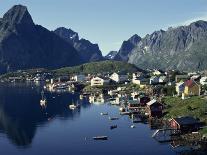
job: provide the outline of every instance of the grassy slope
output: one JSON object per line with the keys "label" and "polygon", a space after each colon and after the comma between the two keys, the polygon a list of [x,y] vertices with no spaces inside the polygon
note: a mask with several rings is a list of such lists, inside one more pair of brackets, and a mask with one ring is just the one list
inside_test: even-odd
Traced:
{"label": "grassy slope", "polygon": [[62,74],[79,73],[91,74],[96,73],[110,73],[114,72],[123,71],[131,73],[136,71],[139,70],[138,68],[133,65],[124,62],[116,61],[111,61],[107,60],[107,61],[96,62],[88,63],[78,66],[72,67],[67,67],[55,70],[54,72],[59,75]]}
{"label": "grassy slope", "polygon": [[[181,116],[191,116],[199,119],[207,124],[207,115],[205,115],[205,112],[207,112],[207,102],[206,100],[201,98],[201,97],[196,96],[185,100],[180,99],[182,98],[174,97],[165,97],[163,100],[166,105],[165,113],[166,111],[167,113],[165,116],[165,118],[169,118]],[[207,133],[207,128],[206,128],[201,132]]]}

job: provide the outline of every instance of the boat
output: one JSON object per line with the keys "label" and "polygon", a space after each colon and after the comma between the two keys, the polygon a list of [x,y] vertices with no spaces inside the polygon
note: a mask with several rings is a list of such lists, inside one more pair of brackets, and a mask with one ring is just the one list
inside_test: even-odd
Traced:
{"label": "boat", "polygon": [[108,115],[107,111],[106,113],[101,112],[100,114],[103,115]]}
{"label": "boat", "polygon": [[92,138],[95,140],[108,140],[108,137],[106,136],[97,136]]}
{"label": "boat", "polygon": [[120,115],[130,115],[132,113],[130,112],[120,112]]}
{"label": "boat", "polygon": [[83,100],[83,95],[81,93],[80,98],[80,100]]}
{"label": "boat", "polygon": [[42,106],[46,106],[47,101],[44,95],[44,91],[42,91],[41,94],[42,97],[40,101],[40,105]]}
{"label": "boat", "polygon": [[132,125],[129,127],[134,128],[135,128],[135,125]]}
{"label": "boat", "polygon": [[116,117],[109,117],[109,120],[118,120],[120,118]]}
{"label": "boat", "polygon": [[110,126],[110,128],[111,130],[117,128],[117,125],[114,125]]}
{"label": "boat", "polygon": [[79,104],[75,105],[74,103],[70,105],[69,104],[69,108],[72,110],[74,110],[80,107],[80,105]]}
{"label": "boat", "polygon": [[119,108],[120,112],[125,112],[125,108],[123,107],[121,107]]}

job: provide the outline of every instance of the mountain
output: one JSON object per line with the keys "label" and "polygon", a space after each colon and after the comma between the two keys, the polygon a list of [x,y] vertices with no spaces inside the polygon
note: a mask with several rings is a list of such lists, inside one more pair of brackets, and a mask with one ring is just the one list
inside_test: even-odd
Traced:
{"label": "mountain", "polygon": [[109,60],[113,60],[114,59],[118,52],[116,51],[110,51],[105,57],[105,59]]}
{"label": "mountain", "polygon": [[141,40],[141,37],[136,34],[134,35],[126,41],[123,42],[120,49],[119,50],[117,54],[114,58],[114,60],[125,61],[127,62],[130,54],[131,54],[132,51],[137,45]]}
{"label": "mountain", "polygon": [[58,28],[53,32],[65,40],[69,43],[77,50],[79,54],[82,58],[85,61],[83,62],[87,62],[98,61],[103,60],[103,57],[98,45],[99,44],[94,44],[89,41],[85,39],[79,39],[79,37],[78,33],[73,31],[74,30],[63,28],[65,27],[62,27]]}
{"label": "mountain", "polygon": [[169,69],[177,69],[183,71],[188,71],[205,70],[207,67],[207,41],[206,43],[207,37],[207,21],[198,21],[194,22],[187,26],[182,26],[174,28],[170,28],[166,31],[160,30],[161,31],[156,31],[150,35],[146,35],[131,52],[129,56],[129,63],[135,64],[135,65],[144,69],[148,68]]}
{"label": "mountain", "polygon": [[71,66],[76,65],[81,63],[82,61],[75,48],[62,39],[52,32],[43,27],[39,25],[35,25],[30,14],[25,6],[19,5],[14,5],[8,12],[4,14],[3,18],[0,19],[0,73],[3,73],[16,70],[22,69],[37,68],[41,67],[46,68],[57,68],[67,66]]}

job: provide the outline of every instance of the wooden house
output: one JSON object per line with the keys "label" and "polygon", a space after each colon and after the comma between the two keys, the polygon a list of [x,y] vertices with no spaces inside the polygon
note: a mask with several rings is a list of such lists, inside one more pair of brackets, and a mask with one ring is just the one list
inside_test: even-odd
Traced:
{"label": "wooden house", "polygon": [[198,84],[193,80],[188,80],[185,82],[184,95],[187,96],[195,96],[195,95],[199,96],[201,91],[200,85]]}
{"label": "wooden house", "polygon": [[146,106],[146,105],[150,100],[151,99],[147,96],[143,96],[139,98],[140,104],[142,106]]}
{"label": "wooden house", "polygon": [[198,130],[201,124],[200,121],[192,117],[188,116],[184,117],[182,117],[174,118],[170,120],[170,127],[177,130],[180,130],[181,133],[191,132],[195,131],[199,131]]}
{"label": "wooden house", "polygon": [[151,101],[147,103],[147,109],[146,109],[149,116],[150,117],[161,117],[162,116],[163,106],[162,104],[157,101],[157,100],[154,99],[152,100]]}

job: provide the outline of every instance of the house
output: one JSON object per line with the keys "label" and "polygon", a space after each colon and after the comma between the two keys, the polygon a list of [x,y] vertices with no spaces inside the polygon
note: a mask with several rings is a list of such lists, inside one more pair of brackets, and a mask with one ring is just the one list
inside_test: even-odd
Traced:
{"label": "house", "polygon": [[160,76],[159,79],[159,83],[166,83],[167,81],[167,77],[165,76]]}
{"label": "house", "polygon": [[185,116],[185,117],[172,118],[170,121],[170,127],[177,130],[180,130],[181,133],[191,132],[195,131],[199,131],[198,130],[201,125],[200,121],[194,118],[189,116]]}
{"label": "house", "polygon": [[91,86],[102,86],[109,83],[109,79],[108,79],[104,77],[95,77],[91,79]]}
{"label": "house", "polygon": [[150,78],[150,82],[151,86],[153,84],[158,84],[159,82],[159,77],[157,76],[153,76]]}
{"label": "house", "polygon": [[183,82],[176,83],[176,84],[175,88],[176,86],[176,91],[178,96],[182,95],[183,91],[184,93],[185,83],[184,82]]}
{"label": "house", "polygon": [[183,82],[189,79],[190,77],[187,75],[176,75],[175,78],[175,82],[177,83],[182,81]]}
{"label": "house", "polygon": [[187,96],[196,96],[194,95],[200,96],[201,89],[199,84],[198,84],[193,80],[188,80],[185,82],[184,95]]}
{"label": "house", "polygon": [[207,85],[207,77],[205,76],[206,77],[201,77],[200,82],[201,85]]}
{"label": "house", "polygon": [[140,106],[140,104],[138,100],[128,100],[128,109],[131,110],[136,110],[134,111],[138,110],[138,109]]}
{"label": "house", "polygon": [[113,73],[109,78],[116,82],[124,82],[128,80],[128,75],[119,73]]}
{"label": "house", "polygon": [[147,107],[146,111],[147,109],[147,115],[148,113],[149,117],[161,117],[162,115],[163,105],[156,100],[154,99],[152,100],[147,103],[146,102]]}
{"label": "house", "polygon": [[162,71],[155,69],[152,73],[153,75],[158,76],[162,74]]}
{"label": "house", "polygon": [[140,105],[142,106],[146,106],[146,105],[150,100],[151,99],[147,96],[143,96],[139,98]]}
{"label": "house", "polygon": [[86,76],[82,74],[78,74],[80,75],[76,75],[72,77],[72,81],[73,80],[77,82],[82,82],[86,80]]}

